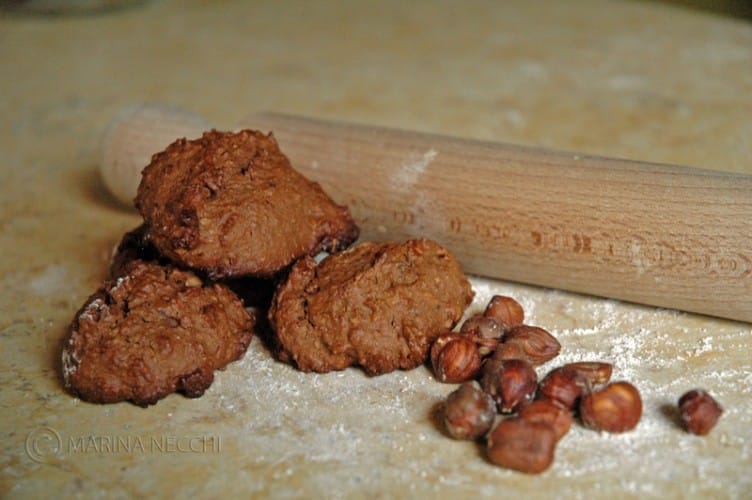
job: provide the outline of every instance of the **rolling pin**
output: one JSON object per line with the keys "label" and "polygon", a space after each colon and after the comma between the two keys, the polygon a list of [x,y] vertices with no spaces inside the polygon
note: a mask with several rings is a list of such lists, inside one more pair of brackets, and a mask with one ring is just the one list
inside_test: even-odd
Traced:
{"label": "rolling pin", "polygon": [[[259,113],[243,119],[242,126],[272,132],[295,168],[320,184],[335,201],[348,206],[361,229],[361,240],[401,240],[418,237],[432,238],[453,251],[467,273],[732,319],[752,322],[752,176],[662,164],[608,158],[271,113]],[[166,146],[143,141],[149,128],[165,129],[159,113],[146,117],[137,113],[121,119],[102,147],[123,164],[139,148],[150,155]],[[175,128],[175,137],[200,133],[194,129]],[[141,141],[132,139],[135,130]]]}

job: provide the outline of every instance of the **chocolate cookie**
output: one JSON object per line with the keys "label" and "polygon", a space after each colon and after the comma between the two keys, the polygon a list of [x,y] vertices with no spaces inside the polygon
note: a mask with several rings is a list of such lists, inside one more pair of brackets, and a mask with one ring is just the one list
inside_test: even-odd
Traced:
{"label": "chocolate cookie", "polygon": [[292,268],[287,279],[276,291],[269,314],[270,321],[280,345],[279,358],[292,362],[303,371],[328,372],[357,364],[373,375],[400,369],[411,369],[424,362],[431,344],[439,334],[453,328],[474,296],[471,287],[455,258],[437,243],[422,239],[398,243],[363,243],[344,252],[327,257],[318,267],[312,258],[301,259]]}
{"label": "chocolate cookie", "polygon": [[359,232],[347,208],[336,204],[326,195],[319,185],[308,180],[292,168],[288,159],[280,150],[273,136],[250,130],[235,133],[212,131],[195,140],[180,139],[152,157],[151,163],[144,169],[135,202],[146,222],[148,238],[160,252],[181,265],[203,271],[212,278],[273,275],[303,255],[314,255],[320,251],[336,252],[349,246],[357,237]]}
{"label": "chocolate cookie", "polygon": [[176,390],[190,397],[198,397],[212,384],[214,371],[241,357],[252,339],[253,320],[237,296],[221,284],[204,285],[195,274],[170,267],[136,260],[127,265],[124,273],[115,281],[108,282],[88,299],[73,320],[63,347],[62,360],[64,383],[69,391],[87,401],[109,403],[127,400],[145,407]]}

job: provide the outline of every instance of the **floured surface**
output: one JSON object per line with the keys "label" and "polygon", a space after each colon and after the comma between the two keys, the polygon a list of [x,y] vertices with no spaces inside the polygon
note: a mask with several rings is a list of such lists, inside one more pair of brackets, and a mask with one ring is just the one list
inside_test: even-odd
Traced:
{"label": "floured surface", "polygon": [[[0,81],[1,132],[0,270],[0,497],[249,496],[350,498],[496,496],[610,498],[749,498],[752,487],[752,361],[752,326],[739,323],[501,282],[475,281],[477,310],[493,291],[512,295],[524,305],[530,322],[548,328],[562,343],[562,355],[545,367],[579,359],[602,359],[616,363],[614,377],[631,380],[643,393],[646,413],[635,432],[604,436],[577,426],[560,443],[552,469],[532,478],[491,466],[477,446],[445,437],[436,423],[436,405],[455,387],[435,382],[426,367],[369,379],[356,369],[324,375],[303,374],[274,361],[256,338],[242,360],[229,366],[200,400],[173,395],[146,410],[127,404],[101,406],[83,403],[62,392],[59,342],[75,311],[98,286],[114,244],[140,220],[109,201],[96,175],[97,144],[108,122],[122,106],[141,100],[161,100],[189,108],[228,128],[248,113],[269,109],[435,132],[752,173],[749,111],[752,105],[752,26],[648,2],[551,2],[543,9],[533,2],[463,3],[463,23],[450,3],[362,2],[356,15],[342,3],[297,3],[298,15],[281,16],[275,4],[180,2],[164,1],[139,9],[98,17],[43,19],[17,17],[0,19],[4,50],[0,66],[15,77]],[[668,409],[687,388],[705,386],[727,409],[711,435],[700,439],[678,430]],[[405,182],[432,168],[430,151],[406,160]]]}
{"label": "floured surface", "polygon": [[[19,370],[21,376],[35,381],[36,403],[24,402],[18,415],[10,417],[17,432],[4,442],[18,448],[5,465],[4,480],[12,480],[18,495],[42,493],[55,483],[67,494],[76,492],[141,495],[156,491],[172,494],[254,493],[259,495],[348,497],[397,496],[433,496],[518,494],[547,496],[554,488],[558,495],[590,497],[611,494],[639,496],[746,496],[752,487],[748,472],[752,456],[752,367],[744,347],[752,335],[749,326],[560,292],[472,278],[477,295],[467,314],[481,309],[494,292],[517,297],[525,308],[529,323],[548,327],[562,344],[562,355],[539,369],[541,373],[557,365],[576,360],[605,360],[615,364],[614,379],[629,379],[641,390],[645,411],[637,430],[619,435],[602,434],[575,426],[559,445],[554,466],[543,475],[532,477],[501,469],[486,462],[481,448],[471,443],[454,441],[444,435],[436,417],[443,398],[457,386],[437,383],[427,367],[370,378],[357,369],[322,375],[302,373],[276,361],[256,338],[243,359],[217,375],[214,384],[201,399],[190,400],[174,394],[146,411],[128,404],[105,406],[86,404],[63,394],[53,377],[36,378],[28,368]],[[671,409],[681,392],[699,385],[714,393],[727,410],[716,428],[705,439],[687,434],[678,427]],[[62,451],[44,455],[41,465],[17,454],[34,425],[55,429],[62,441]],[[154,449],[151,440],[202,439],[193,451]],[[201,477],[201,481],[164,481],[176,467]],[[20,404],[19,387],[5,371],[3,383]],[[149,470],[144,480],[131,484],[126,478]],[[136,438],[144,443],[143,449],[134,445]]]}

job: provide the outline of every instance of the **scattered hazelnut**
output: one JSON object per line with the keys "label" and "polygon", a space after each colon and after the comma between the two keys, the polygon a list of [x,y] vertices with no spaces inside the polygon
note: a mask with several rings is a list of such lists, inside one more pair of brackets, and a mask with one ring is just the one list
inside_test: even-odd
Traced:
{"label": "scattered hazelnut", "polygon": [[493,357],[498,360],[521,359],[528,359],[521,342],[502,342],[497,347],[493,354]]}
{"label": "scattered hazelnut", "polygon": [[580,416],[584,424],[593,429],[611,432],[623,432],[633,429],[640,420],[642,412],[642,402],[638,390],[631,384],[625,381],[618,381],[610,384],[598,390],[584,394],[581,399],[580,406]]}
{"label": "scattered hazelnut", "polygon": [[474,378],[480,370],[482,360],[477,346],[472,340],[459,336],[446,342],[440,349],[433,365],[434,372],[439,381],[447,383],[459,383]]}
{"label": "scattered hazelnut", "polygon": [[557,440],[555,432],[551,426],[541,423],[513,417],[503,420],[489,433],[487,441],[487,454],[490,461],[498,465],[526,473],[540,473],[547,469],[552,463]]}
{"label": "scattered hazelnut", "polygon": [[[583,425],[597,430],[617,433],[635,429],[642,415],[642,402],[638,389],[627,381],[610,382],[613,367],[610,363],[590,361],[568,363],[550,371],[538,385],[534,368],[556,357],[561,349],[560,342],[545,329],[524,324],[524,311],[518,302],[509,297],[494,295],[482,314],[474,314],[463,323],[458,333],[447,332],[436,340],[430,352],[431,362],[437,378],[443,382],[464,383],[448,396],[444,406],[443,421],[448,433],[455,439],[477,440],[485,435],[489,460],[498,465],[526,473],[539,473],[547,469],[553,461],[556,444],[570,429],[577,409]],[[724,410],[705,390],[695,389],[683,395],[678,402],[682,421],[688,432],[703,435],[710,431]],[[501,420],[493,428],[496,412],[515,415]],[[480,381],[471,380],[480,373]]]}
{"label": "scattered hazelnut", "polygon": [[451,340],[462,337],[460,335],[455,333],[449,332],[440,335],[433,343],[429,355],[432,368],[433,367],[437,366],[438,361],[438,357],[441,351],[446,344]]}
{"label": "scattered hazelnut", "polygon": [[538,399],[550,400],[555,405],[568,410],[572,410],[575,406],[583,391],[586,386],[586,382],[576,371],[568,370],[563,367],[559,367],[549,372],[539,384],[538,393]]}
{"label": "scattered hazelnut", "polygon": [[521,325],[524,320],[524,311],[522,307],[517,301],[510,297],[498,295],[494,295],[489,302],[484,312],[484,316],[496,319],[510,327]]}
{"label": "scattered hazelnut", "polygon": [[575,372],[582,377],[592,386],[604,384],[608,383],[612,374],[613,367],[610,363],[591,361],[586,361],[582,362],[577,362],[569,363],[563,366],[562,369]]}
{"label": "scattered hazelnut", "polygon": [[560,344],[549,332],[542,328],[526,325],[519,325],[509,330],[505,335],[503,343],[501,344],[494,355],[501,359],[514,359],[516,358],[528,360],[534,367],[540,365],[552,359],[558,355],[561,347]]}
{"label": "scattered hazelnut", "polygon": [[545,424],[553,428],[557,440],[560,440],[570,429],[574,419],[570,411],[555,404],[552,401],[543,399],[534,401],[520,410],[517,417],[528,421]]}
{"label": "scattered hazelnut", "polygon": [[688,432],[698,435],[706,435],[712,429],[723,412],[723,408],[712,396],[702,389],[693,389],[681,396],[678,402],[681,420]]}
{"label": "scattered hazelnut", "polygon": [[471,337],[478,346],[482,356],[486,356],[495,351],[498,346],[500,341],[508,327],[493,318],[487,318],[480,314],[477,314],[472,316],[465,321],[460,329],[460,334]]}
{"label": "scattered hazelnut", "polygon": [[472,440],[477,439],[486,434],[493,424],[496,415],[495,404],[492,398],[482,390],[477,381],[469,381],[463,383],[458,389],[449,394],[445,403],[443,419],[446,430],[454,439]]}
{"label": "scattered hazelnut", "polygon": [[481,338],[494,339],[500,339],[509,328],[506,324],[492,317],[486,317],[481,314],[475,314],[467,319],[462,325],[460,329],[460,333],[467,334],[472,333]]}
{"label": "scattered hazelnut", "polygon": [[580,362],[568,363],[549,372],[539,384],[538,398],[551,400],[558,406],[571,410],[577,406],[577,401],[585,390],[590,391],[594,386],[606,383],[610,380],[613,367],[610,363],[590,361],[592,362]]}
{"label": "scattered hazelnut", "polygon": [[492,358],[486,361],[482,369],[481,386],[494,400],[500,413],[514,413],[530,402],[534,395],[537,387],[537,375],[530,363],[521,359],[497,360]]}

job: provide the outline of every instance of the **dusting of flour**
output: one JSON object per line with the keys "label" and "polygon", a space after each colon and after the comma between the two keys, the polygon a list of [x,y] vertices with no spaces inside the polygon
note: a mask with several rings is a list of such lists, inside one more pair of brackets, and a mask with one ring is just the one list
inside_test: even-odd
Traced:
{"label": "dusting of flour", "polygon": [[[636,430],[622,434],[599,433],[576,425],[558,446],[554,466],[539,476],[527,476],[493,466],[485,460],[482,447],[446,438],[438,418],[442,400],[457,386],[438,383],[426,367],[369,378],[356,368],[325,374],[302,373],[274,359],[259,340],[254,341],[243,359],[220,372],[205,398],[213,407],[210,418],[215,426],[224,421],[232,438],[223,441],[223,447],[232,448],[247,459],[243,466],[265,480],[250,486],[256,494],[295,496],[313,488],[342,498],[381,492],[387,487],[405,497],[468,495],[486,497],[556,491],[558,497],[598,497],[614,495],[632,497],[697,496],[742,497],[752,489],[749,473],[752,454],[752,367],[745,357],[744,342],[751,337],[748,327],[680,313],[479,278],[471,278],[476,296],[466,315],[481,311],[494,293],[515,297],[526,310],[526,322],[549,329],[562,343],[561,355],[538,370],[541,376],[551,368],[570,361],[602,360],[614,363],[614,379],[628,379],[642,391],[644,415]],[[681,393],[695,386],[706,387],[728,408],[713,433],[704,438],[688,435],[677,426],[674,404]],[[737,470],[717,457],[733,455]],[[740,356],[729,364],[728,356]]]}
{"label": "dusting of flour", "polygon": [[[730,473],[719,470],[716,453],[736,453],[748,462],[752,449],[751,437],[732,436],[725,429],[724,420],[742,419],[747,430],[752,424],[752,376],[748,368],[728,368],[723,359],[737,324],[729,322],[725,331],[723,324],[712,331],[702,326],[703,322],[717,324],[710,320],[675,311],[663,310],[549,290],[532,290],[532,295],[515,295],[519,286],[504,286],[498,282],[475,277],[473,281],[476,296],[472,307],[480,310],[495,293],[516,297],[526,311],[526,323],[544,327],[553,333],[562,345],[561,355],[539,369],[540,377],[555,366],[582,360],[602,360],[614,364],[613,380],[627,380],[638,386],[643,400],[643,417],[635,431],[622,434],[599,433],[576,426],[562,442],[557,452],[556,473],[572,478],[616,472],[621,469],[640,472],[635,476],[622,478],[621,488],[635,495],[659,496],[678,468],[694,471],[703,480],[684,484],[685,494],[693,496],[709,491],[729,491],[737,488],[721,482]],[[684,433],[678,425],[675,405],[679,396],[693,387],[704,387],[723,402],[731,402],[719,424],[709,436],[701,438]],[[736,491],[749,493],[750,482]],[[749,337],[749,330],[736,336]],[[741,399],[733,391],[741,391]]]}

